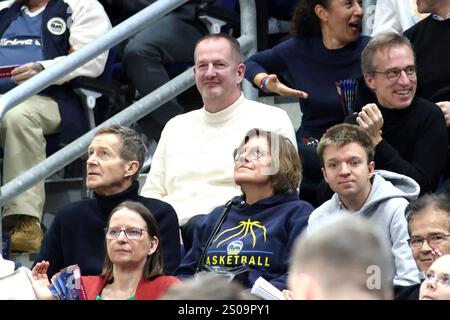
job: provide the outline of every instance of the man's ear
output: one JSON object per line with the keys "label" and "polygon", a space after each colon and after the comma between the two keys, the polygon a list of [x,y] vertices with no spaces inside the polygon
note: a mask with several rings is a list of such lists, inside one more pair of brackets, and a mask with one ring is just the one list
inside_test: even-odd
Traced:
{"label": "man's ear", "polygon": [[371,161],[368,165],[368,170],[369,172],[368,177],[369,179],[372,178],[373,174],[374,176],[375,165],[374,161]]}
{"label": "man's ear", "polygon": [[140,169],[139,162],[135,160],[131,161],[128,161],[126,165],[127,165],[126,171],[125,173],[125,177],[129,177],[132,176]]}
{"label": "man's ear", "polygon": [[293,288],[290,288],[294,300],[319,300],[323,299],[322,291],[319,285],[315,279],[310,275],[305,273],[301,273],[296,276],[297,281],[293,284]]}
{"label": "man's ear", "polygon": [[241,84],[244,78],[246,68],[245,64],[241,63],[238,66],[237,70],[238,76],[238,83],[236,84]]}
{"label": "man's ear", "polygon": [[323,22],[327,22],[329,17],[329,13],[327,9],[326,8],[319,4],[318,4],[314,6],[314,11],[317,17]]}
{"label": "man's ear", "polygon": [[328,182],[327,179],[327,175],[326,171],[324,167],[321,168],[321,169],[325,182],[329,183]]}
{"label": "man's ear", "polygon": [[373,75],[365,72],[364,77],[367,87],[373,91],[376,91],[376,85],[375,80]]}

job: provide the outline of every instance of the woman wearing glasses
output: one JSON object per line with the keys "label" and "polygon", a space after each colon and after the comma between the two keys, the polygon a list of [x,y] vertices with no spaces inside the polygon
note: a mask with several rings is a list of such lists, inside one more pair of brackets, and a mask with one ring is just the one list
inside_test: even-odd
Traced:
{"label": "woman wearing glasses", "polygon": [[238,279],[245,287],[252,287],[257,278],[261,276],[280,289],[285,289],[289,256],[294,239],[302,232],[313,209],[309,203],[299,200],[297,189],[301,178],[300,160],[297,151],[288,139],[280,135],[259,129],[255,129],[248,131],[241,144],[234,152],[234,181],[242,189],[242,195],[234,198],[224,206],[219,206],[197,223],[192,248],[186,255],[176,273],[179,278],[187,278],[200,271],[207,269],[227,273],[232,276],[239,272]]}
{"label": "woman wearing glasses", "polygon": [[450,300],[450,255],[444,255],[436,260],[431,266],[425,274],[425,279],[422,283],[420,290],[419,300]]}
{"label": "woman wearing glasses", "polygon": [[[176,277],[163,275],[163,261],[156,221],[148,209],[138,202],[126,201],[115,208],[111,213],[105,230],[106,248],[107,253],[104,264],[102,274],[98,276],[82,276],[81,281],[88,300],[151,300],[158,299],[172,285],[180,282]],[[48,288],[50,284],[46,274],[49,263],[44,261],[39,263],[34,267],[30,278],[38,298],[49,299],[53,298]]]}
{"label": "woman wearing glasses", "polygon": [[[293,37],[270,49],[256,53],[245,62],[247,68],[245,77],[263,91],[299,98],[302,117],[301,125],[297,132],[298,147],[303,164],[304,179],[301,188],[302,198],[316,203],[316,186],[322,179],[319,160],[315,153],[315,149],[310,145],[317,142],[328,128],[343,121],[348,112],[359,111],[364,104],[375,101],[373,96],[365,85],[360,65],[361,52],[370,38],[361,35],[363,12],[361,0],[300,0],[293,14],[292,23]],[[292,84],[288,86],[280,80],[282,75],[291,77]],[[337,82],[346,80],[348,85],[338,93]]]}

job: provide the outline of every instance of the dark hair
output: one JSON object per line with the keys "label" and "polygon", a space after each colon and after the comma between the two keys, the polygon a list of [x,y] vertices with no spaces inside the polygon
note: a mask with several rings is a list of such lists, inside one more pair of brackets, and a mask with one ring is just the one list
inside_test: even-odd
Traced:
{"label": "dark hair", "polygon": [[233,54],[236,58],[237,59],[237,63],[241,63],[243,59],[242,58],[240,47],[240,43],[233,37],[225,33],[212,33],[214,34],[209,34],[204,36],[197,40],[196,44],[195,45],[195,51],[197,47],[201,42],[208,40],[214,40],[223,39],[227,41],[230,45]]}
{"label": "dark hair", "polygon": [[104,134],[112,134],[118,136],[121,142],[120,152],[120,156],[123,160],[128,161],[137,161],[139,164],[139,168],[133,176],[132,179],[137,180],[139,176],[139,172],[142,167],[146,150],[145,144],[139,133],[133,129],[124,126],[118,125],[111,125],[111,126],[102,128],[96,132],[95,137]]}
{"label": "dark hair", "polygon": [[[108,218],[106,227],[108,228],[112,216],[118,211],[125,208],[130,210],[141,216],[146,223],[147,227],[147,231],[149,238],[155,237],[160,240],[160,238],[157,227],[157,223],[152,213],[142,203],[131,201],[124,201],[112,210]],[[149,279],[162,275],[164,267],[163,262],[163,254],[160,242],[154,253],[147,256],[143,271],[144,278]],[[106,253],[102,274],[105,277],[109,280],[112,280],[113,274],[113,265],[108,255]]]}
{"label": "dark hair", "polygon": [[369,135],[361,128],[359,126],[345,123],[335,125],[327,130],[325,134],[321,138],[317,148],[317,152],[322,163],[324,163],[323,154],[326,147],[331,146],[338,148],[342,147],[350,143],[354,142],[358,144],[366,151],[368,163],[374,159],[375,149],[374,144]]}
{"label": "dark hair", "polygon": [[377,35],[371,39],[363,50],[361,54],[361,68],[364,74],[371,74],[373,75],[376,69],[375,61],[375,57],[376,53],[383,50],[401,46],[405,46],[411,49],[414,56],[414,51],[412,47],[411,43],[408,38],[401,34],[394,32],[385,32]]}
{"label": "dark hair", "polygon": [[[256,128],[255,128],[248,131],[240,145],[239,148],[243,147],[252,137],[265,137],[272,152],[272,161],[273,167],[277,167],[277,171],[272,175],[270,177],[274,190],[274,194],[280,194],[292,191],[296,191],[301,180],[301,162],[297,151],[291,141],[287,138],[277,133]],[[236,156],[237,148],[232,155]]]}
{"label": "dark hair", "polygon": [[[408,232],[411,236],[410,224],[414,217],[422,213],[424,209],[431,208],[443,211],[447,214],[448,218],[448,227],[450,232],[450,197],[445,193],[438,194],[425,194],[413,201],[406,207],[405,212],[405,216],[407,220],[408,224]],[[429,213],[434,213],[434,210],[430,210]]]}
{"label": "dark hair", "polygon": [[291,21],[291,34],[295,36],[321,36],[322,34],[320,20],[316,14],[314,9],[316,5],[322,5],[325,9],[329,9],[330,3],[333,0],[300,0],[296,6],[294,10],[293,15]]}

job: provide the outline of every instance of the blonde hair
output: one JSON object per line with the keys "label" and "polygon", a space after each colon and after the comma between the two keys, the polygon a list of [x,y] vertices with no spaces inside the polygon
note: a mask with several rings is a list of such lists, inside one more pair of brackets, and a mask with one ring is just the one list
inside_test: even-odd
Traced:
{"label": "blonde hair", "polygon": [[276,170],[270,177],[274,190],[274,194],[279,194],[294,191],[296,191],[301,181],[301,161],[298,153],[291,141],[284,136],[271,131],[267,131],[262,129],[255,128],[248,131],[238,148],[234,151],[233,156],[235,156],[238,149],[242,147],[253,137],[265,137],[272,152],[272,163]]}
{"label": "blonde hair", "polygon": [[375,147],[373,142],[368,134],[362,129],[359,126],[350,124],[343,123],[334,126],[328,129],[325,134],[321,138],[317,148],[317,152],[323,164],[324,161],[323,154],[325,149],[330,146],[333,146],[337,148],[340,148],[350,143],[354,142],[358,144],[366,151],[368,163],[373,161],[375,152]]}

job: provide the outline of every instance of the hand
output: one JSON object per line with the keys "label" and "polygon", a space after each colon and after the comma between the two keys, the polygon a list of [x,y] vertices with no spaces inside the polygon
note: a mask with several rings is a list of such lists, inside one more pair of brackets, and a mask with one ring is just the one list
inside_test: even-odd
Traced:
{"label": "hand", "polygon": [[33,267],[32,272],[33,278],[40,281],[45,284],[45,285],[50,286],[50,283],[48,279],[47,273],[49,265],[49,262],[44,260],[40,262],[39,262]]}
{"label": "hand", "polygon": [[37,74],[43,70],[43,66],[41,64],[34,62],[30,63],[28,63],[23,65],[16,68],[11,71],[11,80],[17,84],[20,84]]}
{"label": "hand", "polygon": [[32,271],[25,269],[28,277],[30,281],[37,299],[42,300],[53,300],[56,298],[52,294],[49,288],[50,287],[50,283],[47,276],[47,272],[49,263],[45,261],[36,264]]}
{"label": "hand", "polygon": [[258,83],[257,82],[258,86],[262,78],[267,77],[269,77],[268,78],[265,83],[266,90],[284,96],[292,96],[301,98],[306,99],[308,98],[308,94],[306,92],[299,90],[293,89],[280,82],[276,74],[269,74],[271,75],[264,74],[260,74],[255,77],[255,79]]}
{"label": "hand", "polygon": [[285,300],[293,300],[292,296],[292,292],[289,290],[286,289],[282,290],[283,295]]}
{"label": "hand", "polygon": [[432,249],[431,253],[433,257],[433,261],[434,261],[443,255],[442,252],[437,249],[432,248]]}
{"label": "hand", "polygon": [[382,128],[384,120],[380,110],[375,103],[371,103],[366,105],[362,109],[358,114],[356,120],[359,126],[367,132],[376,146],[382,139]]}
{"label": "hand", "polygon": [[444,115],[445,120],[448,128],[449,126],[450,128],[450,101],[444,101],[436,103],[441,109]]}

